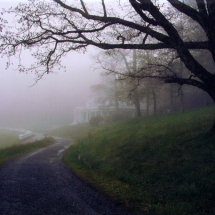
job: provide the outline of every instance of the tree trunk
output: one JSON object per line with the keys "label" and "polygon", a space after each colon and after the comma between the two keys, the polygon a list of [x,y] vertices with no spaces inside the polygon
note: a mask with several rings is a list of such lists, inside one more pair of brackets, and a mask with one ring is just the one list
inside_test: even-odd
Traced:
{"label": "tree trunk", "polygon": [[175,103],[174,105],[175,100],[174,95],[174,88],[173,84],[170,84],[170,111],[171,113],[175,112]]}
{"label": "tree trunk", "polygon": [[117,92],[117,81],[115,77],[114,84],[114,92],[115,90],[114,95],[114,100],[116,113],[118,116],[119,112],[119,102]]}
{"label": "tree trunk", "polygon": [[154,115],[158,114],[157,113],[157,97],[155,92],[153,88],[152,91],[153,98],[154,108]]}
{"label": "tree trunk", "polygon": [[115,106],[116,114],[119,114],[119,102],[117,97],[116,94],[114,99],[115,101]]}
{"label": "tree trunk", "polygon": [[[134,92],[134,102],[136,109],[136,115],[137,117],[141,117],[142,113],[141,115],[140,102],[140,101],[137,89],[137,87]],[[136,50],[133,50],[133,71],[131,71],[135,74],[137,70],[137,55]]]}
{"label": "tree trunk", "polygon": [[211,133],[215,134],[215,118],[212,126],[210,130]]}
{"label": "tree trunk", "polygon": [[[212,92],[212,90],[209,92],[207,92],[212,99],[215,105],[215,94],[214,89]],[[210,134],[211,133],[215,134],[215,117],[213,123],[213,124],[210,130]]]}
{"label": "tree trunk", "polygon": [[134,102],[136,110],[136,115],[137,117],[141,117],[142,115],[140,106],[139,97],[137,90],[135,90],[134,95]]}
{"label": "tree trunk", "polygon": [[150,99],[150,94],[151,93],[147,92],[146,99],[146,115],[149,116],[149,109],[150,103],[149,105]]}
{"label": "tree trunk", "polygon": [[181,87],[179,92],[180,94],[180,108],[181,112],[184,112],[184,108],[185,110],[184,105],[184,93],[182,88]]}

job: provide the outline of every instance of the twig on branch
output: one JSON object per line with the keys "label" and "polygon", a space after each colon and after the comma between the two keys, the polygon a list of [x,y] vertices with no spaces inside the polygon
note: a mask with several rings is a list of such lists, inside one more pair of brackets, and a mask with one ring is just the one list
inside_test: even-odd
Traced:
{"label": "twig on branch", "polygon": [[117,35],[117,40],[121,40],[120,39],[122,40],[122,44],[124,44],[125,38],[124,36],[120,35],[118,37]]}
{"label": "twig on branch", "polygon": [[[142,44],[145,44],[146,41],[148,36],[150,35],[147,33],[146,33],[145,37],[143,39]],[[147,28],[149,28],[150,24],[149,25],[148,23]]]}
{"label": "twig on branch", "polygon": [[88,15],[89,15],[88,11],[87,10],[83,1],[84,0],[80,0],[81,2],[81,4],[85,13]]}
{"label": "twig on branch", "polygon": [[104,17],[107,17],[107,13],[105,4],[104,0],[102,0],[102,4],[104,13]]}

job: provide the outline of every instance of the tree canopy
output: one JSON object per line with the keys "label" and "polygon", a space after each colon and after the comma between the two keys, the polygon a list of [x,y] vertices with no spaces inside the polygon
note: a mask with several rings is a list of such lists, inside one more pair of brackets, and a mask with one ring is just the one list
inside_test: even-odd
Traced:
{"label": "tree canopy", "polygon": [[[115,0],[111,2],[104,0],[94,3],[82,0],[77,1],[55,0],[44,1],[40,0],[29,0],[29,3],[20,3],[17,7],[2,11],[3,16],[7,13],[12,13],[16,19],[16,23],[11,26],[2,17],[0,21],[1,32],[0,37],[1,41],[0,52],[10,58],[12,56],[19,56],[24,49],[29,49],[36,62],[29,67],[25,67],[21,64],[18,65],[20,71],[35,71],[39,77],[46,73],[52,72],[56,65],[62,67],[61,62],[62,57],[71,51],[77,51],[84,50],[91,45],[105,50],[112,49],[125,49],[156,50],[166,50],[176,53],[172,61],[180,59],[190,73],[185,77],[181,77],[172,71],[172,75],[165,76],[166,82],[173,83],[193,85],[207,92],[215,102],[215,67],[209,69],[202,65],[193,53],[196,51],[207,51],[214,67],[215,59],[215,0],[195,0],[191,1],[171,0],[131,0],[125,1]],[[190,20],[187,30],[190,32],[200,31],[201,36],[187,37],[182,36],[180,27],[176,24],[180,21]]]}

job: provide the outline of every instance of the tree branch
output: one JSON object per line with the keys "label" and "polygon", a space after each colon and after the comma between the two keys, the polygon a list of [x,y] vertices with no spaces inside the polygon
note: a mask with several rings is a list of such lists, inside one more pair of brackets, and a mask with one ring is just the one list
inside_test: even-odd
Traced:
{"label": "tree branch", "polygon": [[160,41],[167,43],[171,43],[171,41],[169,37],[164,34],[158,32],[144,26],[137,24],[133,22],[122,19],[115,17],[108,17],[92,15],[87,14],[81,10],[67,5],[60,0],[53,0],[64,8],[73,12],[79,13],[81,15],[85,18],[89,20],[98,21],[106,23],[119,24],[123,26],[138,30],[144,33],[148,33],[151,36],[155,38]]}
{"label": "tree branch", "polygon": [[81,4],[85,13],[88,14],[88,12],[83,1],[84,0],[80,0],[81,2]]}
{"label": "tree branch", "polygon": [[207,4],[207,8],[209,15],[210,18],[213,19],[214,22],[215,17],[214,19],[215,11],[215,2],[212,0],[206,0]]}
{"label": "tree branch", "polygon": [[[204,20],[200,14],[202,14],[202,11],[204,11],[204,6],[202,6],[204,5],[203,1],[204,0],[196,0],[197,3],[198,1],[198,7],[201,8],[201,10],[200,8],[201,13],[192,8],[184,3],[180,2],[182,1],[174,0],[168,0],[169,3],[179,11],[185,14],[190,17],[198,23],[199,23],[206,31],[205,26],[208,20],[206,15],[205,17],[204,15]],[[200,3],[203,3],[203,5],[202,4]]]}
{"label": "tree branch", "polygon": [[[24,3],[15,8],[8,11],[14,13],[17,18],[17,23],[11,31],[10,26],[1,32],[1,38],[3,42],[0,48],[0,52],[4,55],[11,57],[21,50],[21,47],[28,48],[37,48],[33,55],[38,60],[36,65],[40,65],[48,72],[53,65],[58,63],[60,58],[66,53],[71,50],[77,50],[92,45],[106,50],[115,48],[126,49],[152,50],[169,49],[176,51],[181,60],[189,71],[197,77],[196,79],[214,90],[215,79],[213,74],[197,60],[191,50],[208,50],[212,55],[215,61],[215,20],[215,1],[211,0],[196,0],[197,6],[196,10],[180,0],[167,0],[174,9],[176,9],[201,25],[207,37],[207,41],[197,41],[193,42],[191,39],[183,38],[176,26],[178,19],[168,19],[169,15],[163,13],[161,8],[156,5],[154,0],[129,0],[130,6],[128,14],[123,17],[124,14],[120,13],[114,16],[109,15],[105,4],[105,0],[101,0],[102,7],[103,11],[103,15],[91,14],[91,9],[88,13],[87,6],[83,0],[79,0],[80,4],[79,7],[73,6],[63,0],[52,0],[57,4],[51,4],[41,1],[31,0],[28,4]],[[145,40],[150,36],[150,40]],[[0,19],[1,24],[4,22]]]}
{"label": "tree branch", "polygon": [[104,1],[105,0],[102,0],[102,4],[104,13],[104,17],[107,17],[107,13],[106,8]]}
{"label": "tree branch", "polygon": [[143,20],[152,25],[157,26],[158,24],[155,20],[148,17],[142,12],[141,8],[141,4],[137,2],[134,0],[129,0],[129,1],[135,10],[140,16]]}
{"label": "tree branch", "polygon": [[125,55],[124,54],[120,49],[119,52],[122,57],[125,64],[126,68],[128,72],[128,73],[132,73],[132,72],[129,67],[128,62]]}
{"label": "tree branch", "polygon": [[205,4],[204,0],[198,0],[196,1],[198,8],[199,12],[203,17],[204,15],[204,17],[208,15],[207,10],[205,6]]}
{"label": "tree branch", "polygon": [[173,77],[169,77],[171,78],[166,78],[164,82],[167,83],[176,83],[180,85],[187,85],[194,86],[198,88],[204,90],[202,91],[207,91],[207,89],[206,85],[205,85],[201,82],[197,80],[188,78],[189,79],[185,79],[176,77],[175,78]]}

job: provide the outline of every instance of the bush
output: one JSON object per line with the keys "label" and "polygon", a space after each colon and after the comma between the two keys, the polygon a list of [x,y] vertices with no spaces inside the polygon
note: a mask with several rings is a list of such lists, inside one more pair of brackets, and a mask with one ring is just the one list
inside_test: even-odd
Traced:
{"label": "bush", "polygon": [[97,126],[104,120],[102,116],[94,116],[96,117],[92,117],[89,122],[91,126]]}
{"label": "bush", "polygon": [[121,114],[117,113],[119,114],[116,113],[115,114],[111,116],[111,121],[119,121],[125,119],[125,117]]}

